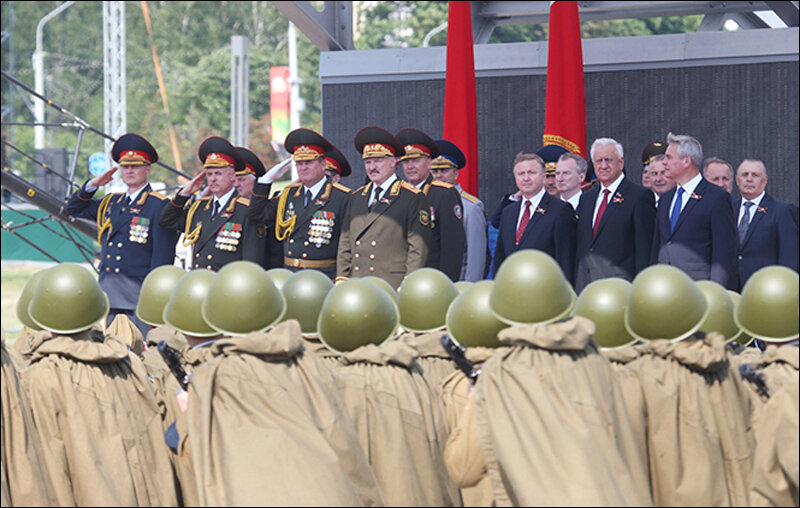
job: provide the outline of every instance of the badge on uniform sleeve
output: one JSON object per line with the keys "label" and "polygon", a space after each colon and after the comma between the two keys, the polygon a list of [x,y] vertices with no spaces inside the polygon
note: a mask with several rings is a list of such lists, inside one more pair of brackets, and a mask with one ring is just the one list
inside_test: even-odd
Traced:
{"label": "badge on uniform sleeve", "polygon": [[419,213],[419,217],[420,223],[424,226],[428,227],[430,222],[430,219],[428,211],[424,210],[420,210]]}
{"label": "badge on uniform sleeve", "polygon": [[460,220],[462,220],[463,214],[461,205],[456,204],[454,207],[454,213],[456,217]]}

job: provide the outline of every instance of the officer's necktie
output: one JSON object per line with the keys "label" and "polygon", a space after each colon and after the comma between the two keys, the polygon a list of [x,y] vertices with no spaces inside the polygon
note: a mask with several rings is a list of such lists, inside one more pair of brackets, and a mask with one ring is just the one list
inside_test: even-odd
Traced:
{"label": "officer's necktie", "polygon": [[312,198],[310,190],[306,190],[305,194],[304,207],[307,207],[310,203],[312,200]]}
{"label": "officer's necktie", "polygon": [[596,215],[595,222],[593,228],[593,238],[597,231],[599,224],[608,204],[608,198],[610,193],[610,189],[603,189],[603,199],[599,207]]}
{"label": "officer's necktie", "polygon": [[675,226],[681,213],[682,201],[683,188],[678,185],[673,207],[670,218],[671,231],[674,231]]}
{"label": "officer's necktie", "polygon": [[370,209],[379,201],[382,190],[383,189],[379,186],[375,186],[372,203],[371,202]]}
{"label": "officer's necktie", "polygon": [[530,220],[530,201],[525,199],[525,208],[523,214],[516,232],[515,245],[519,245],[520,240]]}
{"label": "officer's necktie", "polygon": [[126,211],[131,202],[130,199],[130,195],[126,194],[122,201],[122,206],[121,211],[124,212]]}
{"label": "officer's necktie", "polygon": [[750,208],[754,203],[746,200],[743,204],[745,208],[744,213],[738,225],[738,234],[740,246],[742,244],[748,230],[750,222]]}
{"label": "officer's necktie", "polygon": [[219,204],[217,200],[215,200],[213,201],[212,212],[212,217],[215,217],[217,214],[219,206]]}

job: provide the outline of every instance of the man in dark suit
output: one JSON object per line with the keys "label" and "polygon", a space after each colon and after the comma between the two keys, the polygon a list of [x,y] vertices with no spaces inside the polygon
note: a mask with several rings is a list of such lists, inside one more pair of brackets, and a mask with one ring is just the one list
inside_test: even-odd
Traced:
{"label": "man in dark suit", "polygon": [[513,170],[516,183],[521,193],[521,199],[506,206],[502,212],[494,258],[493,270],[495,275],[506,257],[519,250],[529,248],[544,251],[558,262],[568,280],[572,282],[574,269],[576,228],[577,222],[574,211],[569,203],[551,195],[545,189],[545,176],[544,161],[540,156],[530,153],[518,153],[514,161]]}
{"label": "man in dark suit", "polygon": [[149,142],[137,134],[125,134],[115,141],[111,153],[113,160],[118,163],[123,183],[127,186],[127,192],[108,194],[101,200],[92,198],[98,188],[109,183],[118,168],[113,168],[101,175],[88,181],[70,197],[66,210],[70,215],[96,220],[98,225],[98,241],[101,246],[99,284],[109,298],[110,308],[107,324],[111,323],[118,313],[125,313],[146,336],[151,327],[142,322],[135,314],[142,283],[149,272],[159,266],[174,263],[178,234],[173,230],[163,228],[158,223],[158,217],[169,199],[152,189],[148,181],[152,164],[158,161],[158,154]]}
{"label": "man in dark suit", "polygon": [[[265,230],[247,219],[249,200],[239,196],[234,186],[236,172],[244,170],[245,164],[238,151],[227,140],[213,135],[204,141],[198,149],[198,155],[205,169],[182,187],[163,209],[158,224],[184,233],[183,244],[192,246],[191,267],[204,268],[216,271],[229,262],[245,259],[262,265],[266,253]],[[197,199],[187,206],[191,196],[202,188],[205,182],[208,186],[209,195]]]}
{"label": "man in dark suit", "polygon": [[782,265],[798,271],[798,227],[791,215],[790,205],[776,200],[764,191],[768,180],[764,162],[756,159],[744,159],[736,170],[736,179],[742,198],[734,203],[734,212],[737,218],[739,241],[739,280],[741,289],[754,272],[768,265]]}
{"label": "man in dark suit", "polygon": [[702,146],[695,138],[685,135],[674,135],[670,133],[667,140],[668,146],[663,163],[676,184],[675,188],[661,195],[657,212],[651,259],[652,263],[668,264],[683,269],[693,280],[713,280],[728,289],[735,290],[738,286],[737,237],[730,195],[723,189],[703,179],[699,171],[703,158]]}
{"label": "man in dark suit", "polygon": [[[653,192],[631,181],[623,172],[624,163],[623,146],[611,138],[599,138],[593,142],[590,152],[596,175],[600,185],[593,187],[582,195],[577,209],[578,216],[575,285],[575,290],[579,293],[592,281],[608,277],[617,277],[630,281],[643,269],[649,265],[652,245],[655,216],[655,201]],[[561,158],[580,157],[566,152]]]}
{"label": "man in dark suit", "polygon": [[261,183],[270,177],[265,175],[256,183],[248,216],[252,220],[266,227],[268,235],[281,243],[283,256],[281,266],[290,270],[317,269],[333,279],[336,275],[336,262],[339,239],[350,189],[333,181],[325,173],[327,165],[326,153],[335,149],[323,136],[309,129],[301,128],[289,132],[284,143],[285,149],[292,154],[297,168],[299,182],[286,186],[278,198],[268,199],[271,183]]}
{"label": "man in dark suit", "polygon": [[337,259],[337,281],[355,277],[377,276],[387,281],[396,290],[407,274],[426,266],[431,232],[430,208],[424,193],[412,185],[397,178],[395,174],[396,159],[405,155],[404,147],[388,132],[378,127],[365,127],[356,136],[354,143],[356,148],[362,155],[369,183],[352,192],[345,212]]}
{"label": "man in dark suit", "polygon": [[440,155],[438,146],[427,134],[416,129],[407,128],[398,132],[395,138],[404,148],[405,154],[400,159],[406,181],[422,191],[426,196],[430,211],[431,233],[427,266],[443,271],[454,282],[459,281],[466,248],[466,237],[463,220],[463,205],[459,192],[453,185],[434,179],[431,173],[432,161]]}

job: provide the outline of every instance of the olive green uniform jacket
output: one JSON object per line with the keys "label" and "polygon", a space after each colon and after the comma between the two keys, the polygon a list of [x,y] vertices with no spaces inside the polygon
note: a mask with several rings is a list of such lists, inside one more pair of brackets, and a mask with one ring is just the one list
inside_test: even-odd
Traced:
{"label": "olive green uniform jacket", "polygon": [[698,334],[680,341],[654,340],[640,347],[640,357],[626,366],[636,372],[642,390],[650,476],[654,503],[659,506],[747,506],[752,457],[752,438],[751,429],[752,403],[749,391],[730,360],[722,335],[716,333]]}
{"label": "olive green uniform jacket", "polygon": [[457,188],[449,184],[435,180],[430,174],[422,185],[421,189],[426,196],[430,210],[431,226],[431,240],[426,266],[443,271],[454,283],[460,279],[466,251],[466,232],[464,228],[464,215],[461,195]]}
{"label": "olive green uniform jacket", "polygon": [[213,197],[205,197],[194,201],[188,206],[189,197],[177,194],[163,208],[159,217],[159,224],[163,227],[174,229],[185,233],[183,243],[193,242],[191,265],[192,269],[202,268],[217,271],[229,262],[241,260],[251,261],[263,266],[266,250],[266,229],[247,219],[249,200],[239,196],[235,190],[223,210],[212,217]]}
{"label": "olive green uniform jacket", "polygon": [[419,190],[398,178],[370,210],[368,205],[374,183],[370,183],[352,192],[347,207],[340,238],[337,259],[337,278],[376,276],[384,279],[396,290],[408,274],[419,268],[425,267],[428,258],[431,232],[429,207],[425,195]]}
{"label": "olive green uniform jacket", "polygon": [[221,339],[207,346],[214,356],[194,369],[189,385],[187,409],[179,414],[177,428],[182,431],[179,454],[191,461],[197,487],[199,504],[205,506],[367,506],[383,505],[383,499],[353,425],[338,394],[331,371],[316,354],[304,354],[300,325],[296,320],[289,320],[266,332],[256,332],[242,337]]}
{"label": "olive green uniform jacket", "polygon": [[[268,199],[271,184],[255,183],[249,211],[249,218],[267,228],[267,234],[281,242],[283,247],[283,261],[280,265],[292,271],[308,268],[319,270],[332,279],[336,277],[336,264],[339,240],[347,202],[350,196],[350,189],[327,178],[318,195],[314,197],[308,206],[304,206],[303,183],[295,183],[284,188],[280,196],[272,199]],[[276,219],[280,223],[276,232]],[[285,223],[287,227],[279,227]],[[287,226],[291,220],[291,227]],[[282,216],[277,213],[281,210]]]}
{"label": "olive green uniform jacket", "polygon": [[29,348],[29,366],[23,372],[23,384],[29,393],[34,424],[43,453],[43,465],[53,482],[58,505],[77,506],[175,506],[178,502],[175,480],[155,400],[143,364],[122,341],[93,330],[70,336],[37,336],[39,340],[24,345]]}
{"label": "olive green uniform jacket", "polygon": [[17,365],[21,358],[11,359],[17,354],[13,349],[9,350],[3,340],[0,344],[0,357],[2,364],[0,368],[0,391],[2,398],[0,428],[0,506],[51,506],[56,503],[51,482],[41,463],[41,449],[35,436],[27,396],[20,387]]}
{"label": "olive green uniform jacket", "polygon": [[343,354],[340,358],[341,366],[333,370],[337,385],[358,432],[361,444],[367,455],[388,506],[462,506],[457,486],[449,477],[443,459],[443,453],[447,435],[444,415],[437,401],[438,396],[424,378],[415,360],[417,352],[407,345],[393,340],[380,346],[369,344]]}
{"label": "olive green uniform jacket", "polygon": [[[454,436],[447,445],[479,447],[492,485],[494,502],[499,506],[647,506],[652,504],[647,477],[632,439],[623,398],[612,368],[591,339],[595,326],[585,318],[575,317],[566,321],[543,325],[512,326],[499,332],[498,339],[506,348],[499,350],[484,363],[475,386],[474,399],[461,418],[474,418],[474,432],[461,433],[470,443],[457,443]],[[478,478],[475,467],[448,463],[451,473],[472,468],[471,477]],[[459,455],[474,458],[478,455],[473,452]],[[460,454],[447,454],[450,459]]]}

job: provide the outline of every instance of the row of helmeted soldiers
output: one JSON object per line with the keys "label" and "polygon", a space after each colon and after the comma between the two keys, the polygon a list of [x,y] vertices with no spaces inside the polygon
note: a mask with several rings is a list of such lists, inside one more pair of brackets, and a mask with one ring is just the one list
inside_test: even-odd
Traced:
{"label": "row of helmeted soldiers", "polygon": [[[380,279],[352,279],[336,284],[316,270],[267,270],[246,260],[230,263],[217,272],[163,266],[153,271],[144,282],[136,316],[154,327],[145,338],[124,314],[104,330],[100,325],[109,306],[92,273],[67,262],[36,273],[27,284],[16,309],[25,327],[12,348],[2,347],[3,404],[2,505],[157,505],[161,506],[322,505],[468,506],[605,505],[798,506],[798,273],[775,265],[756,272],[739,295],[695,282],[676,268],[660,264],[645,269],[630,283],[616,279],[598,280],[576,295],[553,259],[538,250],[523,250],[508,257],[494,280],[457,285],[440,271],[427,267],[410,273],[396,292]],[[755,339],[770,345],[764,352],[746,345]]]}

